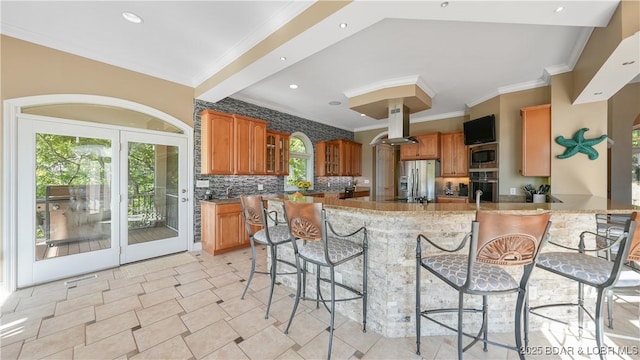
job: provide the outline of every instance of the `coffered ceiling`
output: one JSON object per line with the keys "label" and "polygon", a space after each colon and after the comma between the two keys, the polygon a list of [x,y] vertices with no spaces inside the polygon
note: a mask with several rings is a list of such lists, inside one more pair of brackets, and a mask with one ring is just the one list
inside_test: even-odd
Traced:
{"label": "coffered ceiling", "polygon": [[[618,4],[618,0],[584,1],[407,1],[266,1],[1,1],[1,30],[3,34],[193,87],[195,98],[213,102],[230,97],[350,130],[387,127],[386,120],[376,120],[349,109],[348,97],[394,85],[417,82],[432,98],[432,108],[411,115],[412,122],[461,115],[471,106],[499,94],[548,84],[550,75],[572,70],[593,28],[606,26]],[[123,19],[122,12],[132,12],[143,19],[139,25]]]}

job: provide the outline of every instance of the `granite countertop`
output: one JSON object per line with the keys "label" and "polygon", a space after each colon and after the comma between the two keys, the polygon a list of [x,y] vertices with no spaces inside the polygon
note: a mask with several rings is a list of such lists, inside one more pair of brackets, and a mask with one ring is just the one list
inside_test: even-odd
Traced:
{"label": "granite countertop", "polygon": [[[602,212],[615,213],[628,213],[635,210],[640,210],[639,206],[611,201],[605,198],[586,195],[553,195],[558,202],[544,203],[514,203],[510,202],[496,203],[480,203],[480,210],[505,211],[544,211],[598,213]],[[295,197],[291,195],[276,195],[264,198],[271,200],[282,201],[283,199],[310,202],[319,202],[324,204],[328,207],[347,208],[363,211],[404,212],[430,211],[445,212],[473,212],[477,210],[476,203],[430,203],[426,204],[416,203],[400,203],[382,199],[363,200],[359,199],[339,199],[310,197]]]}

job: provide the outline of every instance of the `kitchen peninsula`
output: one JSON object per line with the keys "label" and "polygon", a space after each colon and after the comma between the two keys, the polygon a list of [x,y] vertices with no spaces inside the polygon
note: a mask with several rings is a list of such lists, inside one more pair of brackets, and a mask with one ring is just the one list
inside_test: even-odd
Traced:
{"label": "kitchen peninsula", "polygon": [[[387,337],[406,337],[415,335],[415,301],[416,237],[420,232],[445,248],[454,249],[469,230],[476,211],[476,204],[458,203],[401,203],[384,201],[344,200],[283,195],[267,197],[269,210],[275,210],[282,214],[283,200],[291,200],[323,203],[329,220],[338,233],[347,233],[365,224],[368,231],[369,255],[368,265],[369,279],[369,299],[367,323],[368,328]],[[582,230],[596,230],[595,213],[630,213],[640,207],[612,202],[605,199],[587,196],[568,195],[556,197],[557,202],[539,204],[529,203],[480,203],[480,210],[523,213],[552,211],[550,236],[556,242],[567,244],[575,243]],[[548,272],[534,271],[530,284],[531,304],[574,298],[577,288]],[[445,307],[455,307],[457,293],[425,272],[422,282],[422,293],[427,302]],[[513,300],[511,294],[502,299],[494,299],[491,304],[489,320],[489,331],[507,330],[512,328]],[[357,285],[362,262],[336,267],[337,271],[345,282]],[[361,302],[342,302],[337,305],[338,312],[356,321],[361,321]],[[429,335],[448,334],[447,329],[425,325],[422,334]],[[278,278],[287,286],[295,287],[295,275]],[[313,294],[315,289],[314,276],[308,276],[307,295]],[[480,317],[470,315],[464,321],[471,326],[479,326]],[[292,249],[283,247],[279,252],[281,257],[293,259]],[[566,318],[570,315],[559,310],[549,313],[558,318]],[[433,247],[423,246],[422,253],[438,252]],[[532,317],[532,329],[539,326],[538,319]],[[556,246],[548,245],[543,251],[559,250]],[[481,301],[481,297],[473,298],[469,301]],[[324,287],[323,293],[328,295],[329,289]]]}

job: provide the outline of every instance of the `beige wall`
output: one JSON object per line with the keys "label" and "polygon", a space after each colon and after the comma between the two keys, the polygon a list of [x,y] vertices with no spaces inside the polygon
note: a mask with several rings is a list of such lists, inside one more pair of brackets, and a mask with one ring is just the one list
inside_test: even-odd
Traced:
{"label": "beige wall", "polygon": [[[194,89],[189,87],[102,63],[5,36],[0,36],[0,49],[1,59],[0,76],[1,82],[0,97],[1,101],[21,97],[51,94],[81,94],[96,95],[119,98],[146,105],[169,114],[189,125],[193,124],[193,107]],[[0,278],[2,275],[2,262],[3,256],[0,256]],[[2,145],[2,126],[0,126],[0,148]],[[0,242],[0,253],[2,249],[3,238]],[[0,234],[4,229],[0,228]]]}
{"label": "beige wall", "polygon": [[632,178],[631,167],[632,153],[631,132],[636,118],[640,116],[640,83],[634,83],[626,86],[613,96],[608,103],[608,135],[615,142],[610,150],[611,154],[610,159],[610,169],[611,177],[610,181],[611,195],[610,199],[629,204],[632,200],[631,182],[635,180]]}
{"label": "beige wall", "polygon": [[[559,136],[570,138],[581,128],[591,129],[585,133],[585,138],[594,138],[607,133],[607,101],[576,105],[571,105],[573,82],[573,72],[552,76],[551,94],[552,138]],[[606,197],[607,181],[607,167],[606,140],[593,147],[601,155],[595,160],[589,160],[585,154],[579,153],[567,159],[559,159],[555,156],[563,153],[565,148],[554,141],[552,142],[551,185],[553,194],[582,194]]]}
{"label": "beige wall", "polygon": [[499,193],[503,195],[510,194],[510,188],[516,188],[517,195],[524,195],[521,189],[525,184],[531,184],[537,187],[541,184],[549,184],[549,179],[545,177],[526,177],[521,175],[522,153],[522,124],[520,112],[520,108],[550,103],[550,87],[546,86],[538,88],[506,94],[500,96],[500,123],[499,127],[500,165]]}

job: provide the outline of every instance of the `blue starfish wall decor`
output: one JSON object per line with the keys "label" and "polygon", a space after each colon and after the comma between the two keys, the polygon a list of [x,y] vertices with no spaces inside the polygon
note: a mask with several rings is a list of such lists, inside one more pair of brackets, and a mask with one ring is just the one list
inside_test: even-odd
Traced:
{"label": "blue starfish wall decor", "polygon": [[558,144],[566,147],[565,151],[562,155],[557,155],[557,158],[562,159],[568,158],[580,152],[586,154],[590,160],[596,160],[600,154],[592,147],[607,138],[606,134],[596,138],[590,139],[584,139],[584,133],[590,129],[586,128],[582,128],[575,133],[572,139],[567,139],[562,136],[559,136],[555,139]]}

